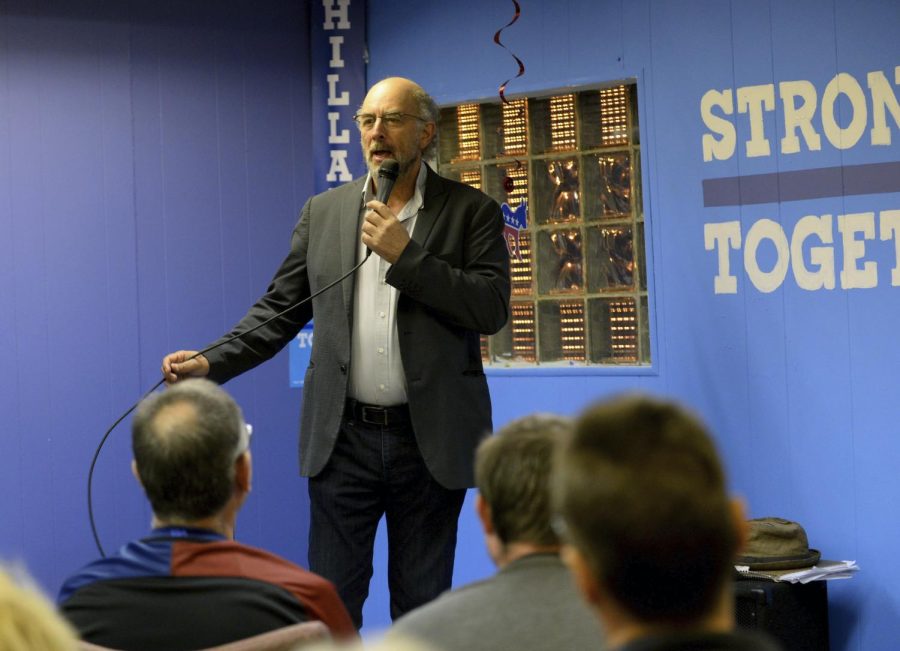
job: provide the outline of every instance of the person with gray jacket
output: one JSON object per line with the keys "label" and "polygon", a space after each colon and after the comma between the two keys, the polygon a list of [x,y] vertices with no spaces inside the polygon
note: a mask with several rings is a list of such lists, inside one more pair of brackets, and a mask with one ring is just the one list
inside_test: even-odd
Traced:
{"label": "person with gray jacket", "polygon": [[553,453],[557,440],[571,428],[568,419],[549,415],[533,415],[509,423],[494,436],[481,442],[476,454],[476,510],[484,532],[487,549],[499,571],[492,577],[446,593],[433,602],[413,611],[397,621],[386,635],[412,637],[424,641],[439,651],[560,651],[598,650],[602,648],[603,632],[597,620],[581,599],[572,579],[560,558],[560,542],[551,525],[550,488]]}

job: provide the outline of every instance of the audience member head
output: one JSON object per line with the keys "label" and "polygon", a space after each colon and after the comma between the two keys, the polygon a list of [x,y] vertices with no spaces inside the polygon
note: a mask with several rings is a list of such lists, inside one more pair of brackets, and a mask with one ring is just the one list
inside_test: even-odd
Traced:
{"label": "audience member head", "polygon": [[78,639],[69,625],[57,613],[50,602],[34,589],[20,586],[4,571],[0,570],[0,651],[75,651]]}
{"label": "audience member head", "polygon": [[537,548],[558,548],[559,540],[551,525],[551,475],[554,449],[558,439],[571,429],[571,420],[558,416],[539,414],[515,420],[481,443],[476,452],[475,481],[479,492],[476,505],[488,538],[488,546],[494,561],[502,565],[512,545],[525,545],[532,552]]}
{"label": "audience member head", "polygon": [[237,511],[250,488],[249,430],[236,403],[226,392],[208,379],[191,379],[177,384],[142,401],[137,410],[132,426],[133,468],[152,506],[158,524],[190,524],[216,517],[226,511]]}
{"label": "audience member head", "polygon": [[597,607],[608,628],[614,628],[606,616],[617,615],[651,628],[707,628],[711,621],[728,630],[733,624],[727,590],[734,560],[743,537],[743,511],[741,503],[728,499],[725,478],[715,447],[702,422],[677,404],[641,396],[624,396],[590,407],[577,421],[572,435],[561,447],[557,460],[554,488],[555,504],[569,548],[565,555],[586,598]]}

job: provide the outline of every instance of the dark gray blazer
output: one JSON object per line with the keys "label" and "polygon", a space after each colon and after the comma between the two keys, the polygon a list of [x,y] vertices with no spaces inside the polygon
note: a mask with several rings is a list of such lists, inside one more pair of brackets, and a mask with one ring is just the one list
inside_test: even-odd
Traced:
{"label": "dark gray blazer", "polygon": [[[490,396],[482,367],[479,334],[495,334],[508,320],[510,287],[508,255],[503,237],[503,218],[497,203],[479,191],[436,174],[428,168],[422,208],[418,214],[411,242],[388,272],[385,280],[400,291],[397,320],[401,357],[406,379],[412,422],[420,450],[432,475],[448,489],[473,486],[474,447],[492,428]],[[315,331],[311,360],[305,376],[300,431],[300,464],[302,476],[315,476],[326,465],[337,437],[347,395],[354,279],[350,278],[307,304],[247,336],[209,352],[210,378],[221,383],[274,356],[315,315]],[[365,177],[308,199],[293,233],[290,251],[265,293],[223,340],[236,333],[246,331],[339,278],[355,265],[359,240],[359,220]]]}

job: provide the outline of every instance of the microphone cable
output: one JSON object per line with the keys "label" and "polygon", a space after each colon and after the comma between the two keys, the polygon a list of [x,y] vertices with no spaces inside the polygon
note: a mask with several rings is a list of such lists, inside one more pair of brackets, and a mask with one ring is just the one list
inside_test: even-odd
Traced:
{"label": "microphone cable", "polygon": [[[107,557],[98,536],[93,510],[92,493],[92,480],[95,466],[104,445],[110,434],[127,416],[133,412],[140,403],[164,383],[166,378],[162,378],[135,403],[116,420],[103,436],[93,455],[88,474],[87,491],[88,511],[91,530],[94,540],[102,558]],[[203,349],[184,361],[190,361],[221,346],[243,337],[266,325],[272,321],[301,306],[338,284],[356,272],[369,258],[372,252],[368,248],[363,259],[346,273],[334,281],[295,304],[269,318],[245,332],[237,333],[223,341]]]}

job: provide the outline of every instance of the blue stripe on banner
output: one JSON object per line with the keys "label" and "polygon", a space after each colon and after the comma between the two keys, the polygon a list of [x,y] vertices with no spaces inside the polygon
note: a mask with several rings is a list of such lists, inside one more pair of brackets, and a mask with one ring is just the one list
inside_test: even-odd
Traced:
{"label": "blue stripe on banner", "polygon": [[313,0],[310,25],[312,80],[312,119],[314,190],[320,192],[347,182],[366,172],[359,144],[358,133],[352,119],[366,92],[365,33],[366,0]]}
{"label": "blue stripe on banner", "polygon": [[702,181],[705,208],[710,207],[772,203],[829,197],[900,192],[900,162],[888,162],[813,169],[775,173],[708,179]]}

